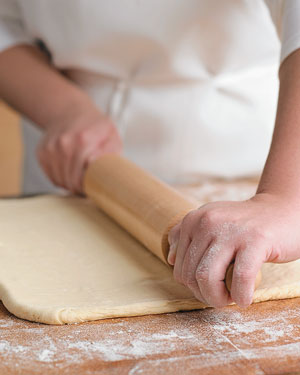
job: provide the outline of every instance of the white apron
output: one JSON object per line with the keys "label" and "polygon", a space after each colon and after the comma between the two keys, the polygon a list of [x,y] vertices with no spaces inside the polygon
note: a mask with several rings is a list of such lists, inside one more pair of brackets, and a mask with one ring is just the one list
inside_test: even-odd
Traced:
{"label": "white apron", "polygon": [[[1,14],[1,2],[6,4],[7,12],[18,12],[20,23],[18,30],[11,30],[10,37],[15,44],[23,38],[30,42],[36,39],[42,40],[52,55],[54,65],[59,69],[67,70],[70,78],[88,92],[98,106],[113,119],[123,138],[125,156],[166,181],[180,183],[194,182],[202,174],[232,177],[257,174],[261,171],[268,151],[274,122],[278,86],[277,75],[279,52],[279,43],[267,8],[261,0],[188,0],[184,1],[164,0],[16,0],[0,0],[0,18]],[[50,186],[38,176],[37,167],[28,161],[32,158],[36,134],[28,134],[26,130],[27,159],[25,173],[25,192],[48,190]],[[2,22],[2,28],[9,28],[7,16]],[[28,181],[30,168],[32,172]]]}

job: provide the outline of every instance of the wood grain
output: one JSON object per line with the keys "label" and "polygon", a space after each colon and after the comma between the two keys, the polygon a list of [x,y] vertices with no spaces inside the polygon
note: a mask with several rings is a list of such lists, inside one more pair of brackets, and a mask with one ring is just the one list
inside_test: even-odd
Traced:
{"label": "wood grain", "polygon": [[[191,197],[186,197],[171,187],[160,181],[128,160],[118,155],[112,154],[103,156],[99,159],[90,164],[85,174],[84,181],[84,190],[87,196],[93,200],[101,209],[112,218],[164,262],[168,264],[166,260],[169,252],[168,235],[171,228],[181,221],[187,213],[197,207],[198,203],[191,200]],[[233,273],[233,265],[230,265],[226,273],[225,284],[230,292]],[[261,280],[261,273],[260,270],[256,279],[255,288],[256,290]]]}
{"label": "wood grain", "polygon": [[71,374],[138,375],[156,375],[160,374],[185,375],[195,374],[210,375],[278,375],[297,374],[300,366],[300,299],[259,303],[243,311],[235,306],[216,310],[210,309],[199,311],[107,320],[70,326],[51,326],[19,320],[8,313],[2,305],[0,309],[0,373],[8,375],[58,374],[63,375]]}
{"label": "wood grain", "polygon": [[[13,316],[0,304],[0,374],[11,375],[35,375],[39,374],[52,375],[74,375],[78,374],[95,375],[161,375],[197,375],[300,375],[300,298],[254,304],[246,309],[241,309],[236,306],[232,306],[221,309],[209,309],[189,312],[105,320],[76,325],[52,326],[24,321]],[[255,183],[246,181],[234,182],[218,182],[213,183],[208,181],[203,186],[180,188],[188,196],[192,195],[200,200],[228,199],[232,197],[246,199],[255,191]]]}
{"label": "wood grain", "polygon": [[84,180],[84,190],[88,197],[92,198],[98,206],[157,256],[166,263],[169,248],[168,241],[168,236],[169,230],[181,220],[188,212],[197,207],[197,203],[185,197],[177,191],[140,168],[136,165],[123,157],[116,155],[105,155],[91,164],[88,168]]}

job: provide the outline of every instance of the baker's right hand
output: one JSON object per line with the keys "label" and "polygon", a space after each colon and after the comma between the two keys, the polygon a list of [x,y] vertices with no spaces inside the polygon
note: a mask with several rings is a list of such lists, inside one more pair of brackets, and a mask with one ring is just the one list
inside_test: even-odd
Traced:
{"label": "baker's right hand", "polygon": [[84,172],[89,163],[94,160],[105,154],[112,153],[120,153],[122,148],[122,143],[120,137],[116,128],[110,119],[99,112],[93,112],[91,116],[87,113],[74,119],[66,118],[58,123],[48,127],[44,136],[38,148],[37,153],[38,159],[42,167],[52,182],[56,185],[69,190],[74,193],[83,193],[83,189],[82,185]]}

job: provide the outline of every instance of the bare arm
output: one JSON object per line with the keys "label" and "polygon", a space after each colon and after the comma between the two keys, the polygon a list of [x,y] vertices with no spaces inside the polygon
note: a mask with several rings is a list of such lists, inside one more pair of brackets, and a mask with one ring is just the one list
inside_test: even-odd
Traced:
{"label": "bare arm", "polygon": [[275,129],[273,135],[273,139],[270,151],[258,189],[258,193],[268,192],[267,193],[281,194],[288,198],[292,199],[296,203],[300,204],[300,50],[298,49],[287,58],[283,63],[280,70],[280,89]]}
{"label": "bare arm", "polygon": [[[300,50],[297,50],[284,61],[280,70],[280,91],[275,129],[268,159],[256,195],[247,201],[241,202],[216,202],[205,205],[190,213],[176,226],[171,231],[169,237],[170,249],[169,262],[174,265],[174,276],[177,281],[189,287],[197,298],[209,305],[220,307],[233,301],[242,306],[247,306],[252,302],[256,274],[264,262],[288,262],[300,258],[300,233],[299,229],[300,215]],[[235,260],[232,284],[230,295],[224,284],[226,270],[232,260]]]}
{"label": "bare arm", "polygon": [[77,112],[95,109],[92,103],[86,94],[70,81],[68,80],[53,67],[51,65],[47,58],[37,47],[27,46],[17,46],[0,53],[0,96],[6,101],[19,111],[27,116],[31,119],[38,125],[45,128],[67,114],[73,115]]}
{"label": "bare arm", "polygon": [[22,45],[8,49],[0,54],[0,97],[6,101],[19,111],[24,114],[45,130],[44,139],[39,148],[38,156],[41,164],[47,174],[54,183],[75,192],[82,192],[82,178],[84,170],[89,162],[107,152],[119,152],[121,148],[121,142],[114,125],[96,107],[86,93],[65,77],[53,67],[41,51],[35,47]]}

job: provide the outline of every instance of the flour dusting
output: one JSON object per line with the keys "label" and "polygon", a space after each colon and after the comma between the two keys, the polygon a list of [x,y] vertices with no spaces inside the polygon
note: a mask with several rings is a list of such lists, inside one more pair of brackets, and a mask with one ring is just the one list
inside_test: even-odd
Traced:
{"label": "flour dusting", "polygon": [[117,363],[123,361],[130,363],[130,375],[142,373],[151,374],[150,367],[162,375],[172,364],[184,367],[185,360],[197,369],[216,368],[242,361],[258,362],[262,358],[300,357],[299,327],[300,309],[297,305],[292,309],[285,307],[285,301],[279,301],[282,307],[275,315],[272,307],[259,314],[254,309],[240,310],[235,306],[222,309],[210,309],[202,311],[134,318],[119,319],[68,326],[50,326],[22,321],[11,316],[1,319],[0,323],[0,355],[1,363],[13,368],[30,369],[35,362],[40,370],[51,367],[63,370],[67,362],[73,366],[80,366],[85,363]]}
{"label": "flour dusting", "polygon": [[49,362],[53,361],[53,357],[54,357],[56,351],[52,351],[48,349],[43,349],[38,355],[38,360],[42,362]]}
{"label": "flour dusting", "polygon": [[[235,306],[219,309],[210,309],[199,311],[132,318],[112,319],[96,322],[66,326],[50,326],[23,321],[10,315],[0,305],[0,373],[4,373],[7,368],[18,373],[36,374],[49,372],[63,374],[83,373],[87,375],[107,373],[106,369],[110,369],[121,363],[126,369],[121,373],[133,375],[163,374],[170,373],[175,369],[176,373],[189,374],[201,373],[201,370],[211,370],[213,374],[220,374],[222,369],[231,365],[238,371],[240,363],[253,370],[250,374],[261,375],[265,374],[261,367],[261,360],[267,359],[277,361],[288,357],[290,361],[300,357],[300,325],[300,308],[296,299],[294,304],[289,301],[280,301],[261,304],[242,310]],[[248,199],[256,189],[253,184],[246,184],[243,189],[229,184],[225,190],[216,183],[205,183],[194,195],[203,198],[203,202],[227,199]],[[191,196],[192,189],[185,191]]]}

